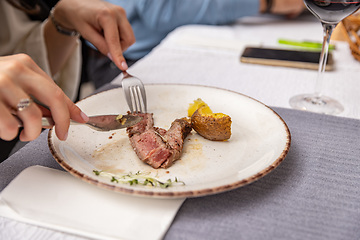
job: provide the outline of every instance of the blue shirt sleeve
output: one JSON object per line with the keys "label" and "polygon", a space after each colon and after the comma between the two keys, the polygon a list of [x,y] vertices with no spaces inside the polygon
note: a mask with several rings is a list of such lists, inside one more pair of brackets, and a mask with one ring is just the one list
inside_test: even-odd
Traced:
{"label": "blue shirt sleeve", "polygon": [[259,10],[259,0],[106,0],[109,2],[124,8],[127,13],[127,16],[132,26],[136,39],[136,43],[129,48],[125,53],[125,57],[135,60],[144,56],[163,39],[166,35],[177,27],[189,24],[202,24],[215,25],[228,24],[235,21],[240,18],[246,16],[256,15]]}

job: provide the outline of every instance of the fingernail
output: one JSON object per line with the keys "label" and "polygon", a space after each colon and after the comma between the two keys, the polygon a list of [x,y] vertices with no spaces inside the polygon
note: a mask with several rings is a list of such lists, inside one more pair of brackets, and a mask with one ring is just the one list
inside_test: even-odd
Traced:
{"label": "fingernail", "polygon": [[121,63],[121,66],[124,70],[128,69],[128,65],[127,65],[126,61],[124,61]]}
{"label": "fingernail", "polygon": [[112,62],[113,60],[113,59],[110,53],[108,53],[107,56]]}
{"label": "fingernail", "polygon": [[65,141],[68,137],[68,131],[64,136],[63,141]]}
{"label": "fingernail", "polygon": [[80,114],[82,118],[85,122],[88,122],[89,120],[89,118],[85,113],[81,112]]}

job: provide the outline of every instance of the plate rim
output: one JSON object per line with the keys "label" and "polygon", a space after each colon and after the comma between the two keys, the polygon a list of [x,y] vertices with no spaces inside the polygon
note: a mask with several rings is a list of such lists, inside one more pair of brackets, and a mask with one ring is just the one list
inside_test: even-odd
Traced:
{"label": "plate rim", "polygon": [[[49,129],[47,142],[49,149],[53,157],[59,165],[72,175],[90,184],[109,190],[121,193],[128,194],[135,196],[165,198],[190,198],[206,196],[220,193],[232,190],[249,184],[258,180],[274,170],[285,158],[290,150],[291,142],[291,134],[288,126],[281,116],[274,110],[270,107],[258,100],[244,94],[231,90],[218,87],[194,84],[158,83],[153,83],[151,84],[145,84],[145,86],[150,85],[166,86],[170,85],[175,86],[185,86],[217,89],[234,93],[253,100],[262,105],[272,112],[281,122],[284,126],[284,129],[286,133],[286,143],[280,155],[267,167],[261,171],[246,178],[232,183],[211,188],[205,188],[200,190],[170,191],[148,191],[140,189],[124,187],[120,184],[115,186],[114,184],[105,183],[90,177],[76,170],[63,160],[56,151],[51,140],[54,128]],[[98,92],[84,98],[77,102],[78,103],[88,98],[121,88],[121,85],[113,85],[113,88]]]}

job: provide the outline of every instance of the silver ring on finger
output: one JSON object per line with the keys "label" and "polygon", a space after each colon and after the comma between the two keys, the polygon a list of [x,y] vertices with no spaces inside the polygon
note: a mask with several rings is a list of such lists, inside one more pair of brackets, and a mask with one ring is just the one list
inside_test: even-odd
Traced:
{"label": "silver ring on finger", "polygon": [[25,99],[20,99],[20,100],[16,107],[17,111],[19,112],[23,111],[29,107],[33,101],[34,100],[27,98],[23,98]]}

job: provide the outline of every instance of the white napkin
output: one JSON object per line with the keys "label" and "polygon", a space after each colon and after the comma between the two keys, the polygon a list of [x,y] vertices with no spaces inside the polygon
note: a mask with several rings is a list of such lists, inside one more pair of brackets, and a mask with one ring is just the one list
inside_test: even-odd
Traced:
{"label": "white napkin", "polygon": [[84,182],[65,172],[40,166],[34,166],[26,169],[15,178],[0,194],[0,215],[6,217],[57,230],[87,237],[105,239],[159,239],[163,238],[178,210],[185,199],[161,199],[145,198],[125,195],[102,189]]}

